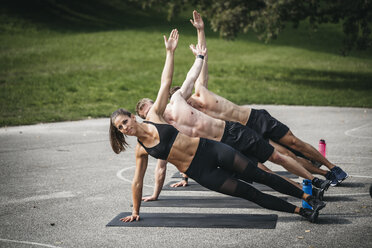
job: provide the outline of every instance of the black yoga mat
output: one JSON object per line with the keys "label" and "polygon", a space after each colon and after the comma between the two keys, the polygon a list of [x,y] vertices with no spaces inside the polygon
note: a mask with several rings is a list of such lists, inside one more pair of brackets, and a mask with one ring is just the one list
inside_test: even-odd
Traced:
{"label": "black yoga mat", "polygon": [[128,227],[168,227],[191,228],[234,228],[257,229],[275,229],[278,216],[273,214],[268,215],[250,214],[219,214],[173,213],[140,213],[140,221],[136,221],[128,223],[120,221],[119,219],[132,214],[128,212],[122,212],[105,226],[111,227],[113,226]]}
{"label": "black yoga mat", "polygon": [[[174,188],[169,186],[172,184],[177,182],[179,181],[172,181],[167,184],[163,186],[163,190],[180,191],[208,191],[208,189],[200,185],[194,181],[190,181],[188,182],[188,186],[184,187],[180,187]],[[252,186],[261,191],[274,191],[273,189],[265,185],[260,184],[256,183],[253,183]]]}
{"label": "black yoga mat", "polygon": [[[162,196],[156,201],[141,202],[141,207],[163,207],[186,208],[262,208],[254,203],[250,201],[240,198],[222,195],[218,197],[206,197],[198,196],[200,197],[178,196]],[[279,197],[284,200],[288,199],[285,197]]]}
{"label": "black yoga mat", "polygon": [[[278,174],[276,175],[284,176],[288,178],[294,179],[298,178],[298,176],[291,173],[287,171],[274,171],[274,173]],[[174,178],[182,178],[181,174],[179,173],[181,172],[177,172],[171,177]]]}

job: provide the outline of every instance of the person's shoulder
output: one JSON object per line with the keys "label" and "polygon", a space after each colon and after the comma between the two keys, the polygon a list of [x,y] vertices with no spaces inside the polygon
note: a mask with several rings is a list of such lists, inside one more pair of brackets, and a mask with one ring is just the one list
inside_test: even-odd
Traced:
{"label": "person's shoulder", "polygon": [[158,114],[156,112],[156,110],[153,106],[148,112],[146,117],[146,121],[154,121],[152,120],[158,116]]}
{"label": "person's shoulder", "polygon": [[177,91],[173,93],[171,99],[170,97],[170,102],[171,104],[176,101],[180,100],[182,98],[181,91],[182,90],[177,90]]}
{"label": "person's shoulder", "polygon": [[135,156],[137,157],[141,157],[148,156],[148,154],[142,145],[140,145],[137,141],[137,144],[135,150]]}
{"label": "person's shoulder", "polygon": [[159,115],[155,110],[154,112],[152,108],[151,108],[147,114],[146,120],[144,120],[151,123],[160,124],[167,124],[167,123],[162,115]]}

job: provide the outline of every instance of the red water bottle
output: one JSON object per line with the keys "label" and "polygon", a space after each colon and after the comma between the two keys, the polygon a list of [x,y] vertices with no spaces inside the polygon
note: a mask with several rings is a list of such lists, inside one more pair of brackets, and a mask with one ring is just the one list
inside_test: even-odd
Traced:
{"label": "red water bottle", "polygon": [[324,139],[320,139],[319,144],[319,145],[318,149],[321,154],[325,157],[326,157],[326,143]]}

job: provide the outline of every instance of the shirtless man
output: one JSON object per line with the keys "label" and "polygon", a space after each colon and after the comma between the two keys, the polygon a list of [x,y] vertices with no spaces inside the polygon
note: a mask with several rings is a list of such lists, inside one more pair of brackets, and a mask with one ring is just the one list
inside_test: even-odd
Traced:
{"label": "shirtless man", "polygon": [[[186,100],[191,96],[194,84],[199,75],[195,73],[196,69],[189,72],[180,90],[173,94],[170,102],[167,106],[163,116],[166,121],[178,129],[179,131],[192,137],[201,137],[223,142],[235,148],[247,156],[256,156],[260,162],[270,161],[281,165],[289,171],[304,178],[310,179],[316,187],[321,188],[322,194],[328,187],[330,182],[316,178],[292,158],[282,154],[274,149],[270,144],[249,128],[235,122],[222,121],[222,120],[213,118],[195,109],[187,104]],[[156,200],[160,192],[164,181],[165,169],[164,169],[166,162],[159,161],[155,173],[158,178],[156,180],[154,194],[150,197],[144,198],[145,201],[150,200]],[[137,105],[137,113],[144,119],[152,106],[152,101],[149,99],[143,99]],[[198,44],[206,44],[200,37],[204,37],[204,30],[201,32],[198,28]],[[198,13],[194,10],[194,27],[200,18]],[[269,169],[259,162],[259,167],[265,170]],[[196,47],[189,46],[196,56]],[[299,187],[298,183],[291,182]]]}
{"label": "shirtless man", "polygon": [[[248,106],[239,106],[224,98],[209,91],[207,87],[208,79],[207,57],[204,62],[201,74],[195,85],[195,92],[187,101],[190,105],[202,112],[212,117],[223,120],[238,122],[254,130],[265,138],[290,148],[303,154],[309,159],[327,167],[330,171],[320,170],[308,162],[310,161],[302,161],[302,165],[307,169],[313,173],[320,174],[332,181],[331,186],[337,186],[348,177],[348,174],[339,167],[330,162],[323,156],[314,147],[295,136],[287,126],[274,118],[265,110],[260,110],[252,109]],[[273,144],[278,150],[286,154],[286,152],[279,147]],[[202,22],[201,17],[199,23]],[[198,31],[198,38],[199,36],[199,28]]]}

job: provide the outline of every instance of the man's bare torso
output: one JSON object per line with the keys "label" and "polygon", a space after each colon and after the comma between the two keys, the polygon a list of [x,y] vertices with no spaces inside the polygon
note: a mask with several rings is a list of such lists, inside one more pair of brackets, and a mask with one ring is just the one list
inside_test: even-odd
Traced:
{"label": "man's bare torso", "polygon": [[221,120],[215,119],[195,109],[186,103],[183,99],[179,100],[176,99],[167,105],[166,109],[163,116],[165,120],[179,130],[180,132],[192,137],[201,137],[219,141],[221,140],[223,135],[225,126],[225,122]]}
{"label": "man's bare torso", "polygon": [[187,102],[192,106],[197,109],[209,116],[219,119],[229,121],[234,121],[240,123],[245,126],[249,118],[251,112],[251,108],[247,106],[239,106],[220,96],[215,94],[204,87],[199,87],[198,91],[190,97],[190,98]]}

